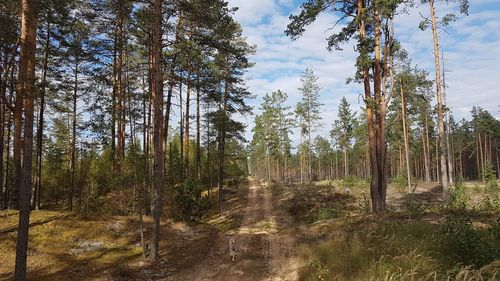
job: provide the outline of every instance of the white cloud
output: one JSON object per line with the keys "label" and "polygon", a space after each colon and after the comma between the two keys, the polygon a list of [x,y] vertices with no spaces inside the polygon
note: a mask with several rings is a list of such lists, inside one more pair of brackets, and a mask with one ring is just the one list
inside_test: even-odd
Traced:
{"label": "white cloud", "polygon": [[[284,31],[289,22],[287,10],[297,9],[293,0],[230,0],[230,5],[240,7],[235,17],[242,22],[244,33],[250,44],[257,44],[257,53],[252,58],[256,65],[248,74],[248,87],[258,98],[250,103],[258,108],[264,94],[280,89],[289,95],[289,104],[293,106],[301,98],[297,90],[300,85],[300,73],[307,67],[312,68],[319,77],[323,105],[324,126],[318,130],[318,134],[327,135],[336,114],[337,108],[341,97],[345,95],[355,111],[360,112],[359,94],[362,90],[359,84],[345,84],[346,79],[353,76],[355,69],[354,65],[356,56],[352,43],[345,46],[343,51],[327,52],[326,47],[326,37],[334,31],[328,30],[338,18],[332,14],[323,14],[311,25],[300,39],[292,41],[284,35]],[[498,116],[500,81],[497,77],[500,69],[500,8],[492,10],[474,10],[476,6],[471,6],[471,14],[467,17],[462,17],[444,32],[440,32],[440,44],[445,53],[447,73],[448,101],[457,118],[467,117],[473,105],[479,105],[491,111],[494,115]],[[396,19],[396,35],[412,58],[414,63],[428,71],[432,80],[434,77],[434,64],[432,36],[430,30],[422,31],[418,28],[419,21],[430,12],[428,6],[424,4],[409,9],[407,14],[400,14]],[[457,7],[441,4],[437,8],[438,15],[443,15]],[[247,117],[242,120],[248,123],[247,138],[251,138],[250,130],[253,126],[253,117]],[[471,4],[491,7],[485,4],[496,2],[496,0],[480,0]]]}

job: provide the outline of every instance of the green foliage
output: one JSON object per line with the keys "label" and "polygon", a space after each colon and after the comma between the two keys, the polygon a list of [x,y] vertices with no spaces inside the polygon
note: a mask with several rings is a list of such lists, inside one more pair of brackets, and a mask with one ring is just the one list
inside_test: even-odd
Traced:
{"label": "green foliage", "polygon": [[309,277],[313,278],[312,279],[320,281],[329,280],[329,276],[331,275],[331,272],[329,268],[319,260],[314,259],[310,259],[308,262],[308,267],[310,267],[314,273],[314,275]]}
{"label": "green foliage", "polygon": [[365,179],[355,176],[347,176],[342,179],[341,184],[343,186],[346,188],[352,189],[355,188],[361,189],[366,188],[369,184],[369,179]]}
{"label": "green foliage", "polygon": [[[499,251],[484,236],[480,231],[476,230],[472,224],[472,220],[468,217],[463,215],[451,215],[446,218],[446,221],[443,227],[443,244],[447,252],[451,259],[458,263],[480,267],[489,263],[499,257]],[[493,231],[497,230],[493,227]]]}
{"label": "green foliage", "polygon": [[265,163],[269,164],[269,158],[282,162],[289,157],[291,148],[291,141],[289,137],[293,123],[291,116],[290,107],[285,105],[288,97],[286,93],[280,90],[264,95],[264,100],[261,106],[263,113],[255,118],[255,126],[252,133],[254,133],[251,145],[251,166],[253,175],[264,178],[266,173],[268,177],[268,172],[265,168],[269,169],[271,168],[261,164]]}
{"label": "green foliage", "polygon": [[407,176],[405,172],[401,171],[401,172],[396,175],[396,176],[392,178],[392,182],[395,187],[400,191],[404,190],[408,185],[408,181]]}
{"label": "green foliage", "polygon": [[487,165],[482,168],[481,173],[482,177],[488,188],[492,188],[493,189],[497,187],[498,185],[496,181],[497,180],[497,176],[495,171],[492,166],[493,165]]}
{"label": "green foliage", "polygon": [[337,116],[339,118],[334,122],[333,127],[330,133],[331,137],[339,144],[341,148],[349,148],[353,135],[354,130],[357,125],[356,112],[351,112],[350,105],[345,97],[342,97],[340,104],[338,108],[338,112]]}
{"label": "green foliage", "polygon": [[342,212],[342,211],[332,206],[328,207],[320,208],[317,212],[315,216],[315,221],[321,220],[325,220],[337,218],[341,216]]}
{"label": "green foliage", "polygon": [[454,210],[459,210],[463,211],[467,209],[469,206],[470,201],[470,197],[467,192],[465,185],[459,182],[457,182],[454,188],[450,191],[448,204],[447,205],[448,208]]}
{"label": "green foliage", "polygon": [[492,261],[498,258],[498,246],[493,239],[498,239],[500,234],[500,222],[495,223],[487,230],[475,230],[470,220],[460,216],[448,217],[444,227],[423,222],[402,223],[398,222],[378,222],[374,224],[349,224],[348,228],[342,227],[346,232],[342,239],[337,236],[318,244],[302,248],[301,253],[306,263],[301,273],[303,280],[428,280],[497,280],[491,277],[498,273],[499,264]]}
{"label": "green foliage", "polygon": [[496,178],[491,178],[487,181],[486,185],[485,190],[483,197],[483,202],[482,209],[487,212],[500,213],[500,191],[497,183]]}
{"label": "green foliage", "polygon": [[308,68],[302,73],[301,78],[302,86],[298,89],[302,96],[301,101],[297,103],[295,111],[296,115],[300,120],[298,124],[297,124],[304,135],[311,135],[311,129],[319,125],[319,121],[323,118],[320,115],[320,109],[321,103],[319,102],[320,88],[317,82],[319,78],[315,75],[313,69]]}
{"label": "green foliage", "polygon": [[403,209],[410,217],[415,218],[419,218],[423,216],[425,214],[426,210],[426,205],[422,202],[412,197],[409,198],[411,199],[409,199],[404,202]]}
{"label": "green foliage", "polygon": [[175,196],[175,200],[177,205],[177,216],[179,219],[188,221],[192,220],[196,220],[202,217],[205,212],[210,206],[210,199],[206,196],[202,195],[202,190],[201,185],[197,182],[191,179],[187,179],[177,188]]}
{"label": "green foliage", "polygon": [[495,240],[498,246],[500,246],[500,218],[499,218],[491,225],[489,230],[491,234]]}
{"label": "green foliage", "polygon": [[439,245],[436,238],[438,234],[436,226],[423,223],[402,224],[398,223],[380,223],[372,227],[363,224],[357,225],[344,235],[342,239],[335,238],[301,250],[302,254],[307,263],[303,270],[302,275],[303,280],[424,280],[427,275],[440,270],[440,263],[434,258],[434,249]]}

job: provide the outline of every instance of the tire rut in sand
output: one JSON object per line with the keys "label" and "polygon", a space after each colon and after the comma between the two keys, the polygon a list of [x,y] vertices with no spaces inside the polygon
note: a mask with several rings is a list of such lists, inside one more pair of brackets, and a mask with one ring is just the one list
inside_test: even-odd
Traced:
{"label": "tire rut in sand", "polygon": [[[231,231],[226,234],[219,234],[213,246],[203,262],[172,276],[167,280],[188,280],[205,281],[212,280],[231,281],[235,280],[248,281],[273,281],[284,280],[291,281],[298,280],[298,263],[296,258],[294,238],[286,231],[280,234],[280,229],[285,229],[287,225],[279,225],[280,220],[273,207],[273,200],[270,188],[253,181],[248,190],[248,201],[240,227],[236,231]],[[235,239],[238,252],[233,263],[229,254],[229,242],[231,239]]]}

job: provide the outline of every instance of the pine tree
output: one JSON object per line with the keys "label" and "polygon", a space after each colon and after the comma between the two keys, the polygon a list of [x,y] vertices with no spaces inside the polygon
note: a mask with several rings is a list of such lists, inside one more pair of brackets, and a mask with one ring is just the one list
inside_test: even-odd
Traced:
{"label": "pine tree", "polygon": [[320,88],[317,83],[318,78],[311,69],[308,68],[302,73],[301,78],[302,86],[298,89],[302,95],[302,99],[296,106],[295,113],[299,119],[299,127],[301,136],[307,136],[307,142],[305,147],[301,141],[301,145],[305,148],[305,152],[307,161],[307,176],[306,178],[308,182],[312,182],[312,160],[311,156],[312,142],[312,133],[315,128],[320,125],[319,123],[321,119],[320,110],[321,103],[319,102]]}
{"label": "pine tree", "polygon": [[162,192],[164,181],[164,177],[163,124],[163,71],[162,62],[163,34],[162,30],[163,4],[163,0],[156,0],[151,3],[152,20],[151,24],[152,32],[150,55],[151,94],[152,105],[153,109],[153,149],[154,153],[153,184],[152,204],[153,208],[153,223],[151,252],[150,257],[152,261],[157,262],[159,258],[160,226],[160,222],[162,214],[163,204]]}
{"label": "pine tree", "polygon": [[[287,167],[290,150],[291,145],[289,135],[291,133],[292,123],[290,107],[285,105],[287,98],[287,94],[280,90],[264,95],[262,106],[262,114],[255,118],[255,126],[253,130],[254,134],[251,146],[253,151],[252,158],[253,165],[252,166],[255,171],[260,170],[259,167],[266,166],[266,178],[269,180],[273,179],[280,180],[287,177]],[[272,173],[273,167],[276,168],[273,178]],[[274,165],[271,164],[271,158],[273,159]],[[254,174],[259,176],[259,173]]]}
{"label": "pine tree", "polygon": [[[447,15],[439,22],[437,21],[435,11],[434,0],[425,0],[424,3],[428,1],[430,10],[430,19],[426,19],[420,23],[420,27],[423,31],[430,23],[433,36],[433,41],[435,65],[436,79],[435,81],[437,101],[438,124],[439,142],[440,166],[440,173],[441,177],[440,179],[443,191],[443,198],[446,203],[449,195],[449,188],[448,168],[447,155],[443,105],[441,68],[441,64],[439,54],[438,25],[441,24],[445,26],[456,19],[456,15],[452,14]],[[460,13],[468,14],[468,6],[469,8],[468,0],[457,0],[460,4]]]}
{"label": "pine tree", "polygon": [[345,97],[342,97],[338,110],[338,119],[334,122],[332,131],[331,132],[331,137],[337,140],[337,142],[343,150],[344,158],[344,175],[345,177],[349,176],[348,151],[349,151],[351,141],[353,136],[353,132],[356,125],[356,112],[352,113],[350,107],[350,105]]}
{"label": "pine tree", "polygon": [[[293,39],[300,37],[305,32],[305,27],[315,21],[321,12],[331,12],[338,13],[343,20],[354,16],[352,20],[348,21],[341,31],[328,37],[328,50],[341,50],[340,45],[355,37],[358,42],[356,49],[358,56],[356,63],[357,69],[355,80],[363,84],[364,89],[365,113],[368,134],[371,174],[371,188],[370,188],[372,208],[374,212],[384,212],[386,207],[387,171],[386,138],[386,120],[387,106],[393,91],[393,69],[392,64],[395,44],[394,39],[393,17],[397,7],[402,1],[374,1],[358,0],[354,2],[330,0],[326,1],[309,0],[303,4],[298,15],[289,16],[291,20],[285,33]],[[369,71],[374,70],[372,75]]]}
{"label": "pine tree", "polygon": [[[33,0],[23,0],[21,3],[21,22],[19,72],[17,88],[17,100],[22,98],[24,102],[16,104],[21,107],[16,109],[24,112],[24,124],[22,150],[23,154],[22,161],[22,171],[18,172],[21,177],[16,181],[20,183],[19,190],[19,219],[16,252],[16,263],[14,280],[19,281],[26,280],[26,270],[28,243],[29,222],[30,212],[30,197],[32,185],[32,165],[34,109],[35,94],[34,91],[36,56],[36,39],[38,19],[37,16],[37,1]],[[18,149],[17,153],[21,152]],[[19,154],[18,159],[21,159]]]}

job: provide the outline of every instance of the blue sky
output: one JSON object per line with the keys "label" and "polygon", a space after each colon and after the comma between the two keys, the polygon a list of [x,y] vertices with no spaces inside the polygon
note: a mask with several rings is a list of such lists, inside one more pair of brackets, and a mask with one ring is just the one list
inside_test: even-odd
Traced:
{"label": "blue sky", "polygon": [[[290,105],[294,106],[299,99],[300,73],[307,67],[311,67],[320,78],[323,126],[317,130],[316,134],[326,135],[336,117],[337,109],[341,97],[346,96],[354,110],[361,111],[362,104],[359,100],[360,86],[356,84],[345,84],[346,79],[353,76],[356,55],[351,44],[345,45],[343,51],[327,52],[325,38],[332,32],[328,30],[338,18],[335,14],[323,14],[308,28],[303,37],[293,42],[284,35],[289,15],[297,11],[302,1],[294,0],[229,0],[230,5],[239,8],[234,17],[242,24],[244,33],[249,43],[257,45],[257,52],[252,58],[256,66],[247,73],[247,86],[258,97],[250,103],[256,107],[255,113],[259,113],[258,108],[264,94],[280,89],[288,93]],[[500,117],[500,0],[470,0],[470,13],[468,17],[463,16],[444,32],[440,32],[440,43],[445,55],[448,102],[457,118],[468,117],[473,104],[486,108],[495,116]],[[426,17],[429,13],[428,4],[420,4],[397,16],[395,22],[396,35],[410,55],[414,63],[430,73],[430,78],[434,79],[432,38],[430,30],[422,31],[417,27],[421,19],[420,13]],[[443,0],[436,8],[437,15],[443,15],[457,9],[457,5],[446,5]],[[248,125],[246,137],[250,140],[254,116],[242,117]],[[299,137],[295,134],[294,139]]]}

